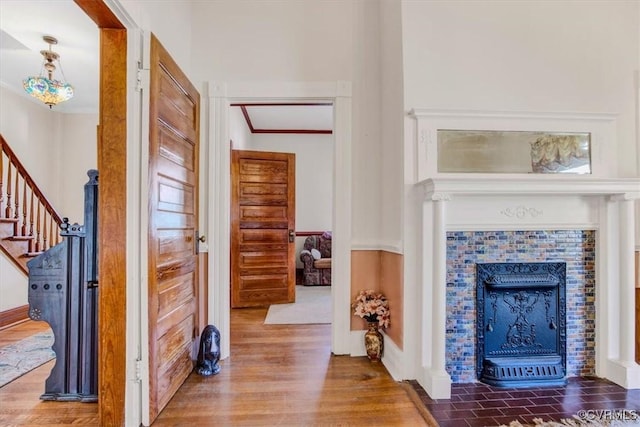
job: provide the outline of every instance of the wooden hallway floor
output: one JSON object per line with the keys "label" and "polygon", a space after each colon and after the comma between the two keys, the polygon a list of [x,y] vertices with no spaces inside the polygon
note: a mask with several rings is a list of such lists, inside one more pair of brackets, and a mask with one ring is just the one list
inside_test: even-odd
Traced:
{"label": "wooden hallway floor", "polygon": [[[222,371],[217,376],[201,377],[193,372],[152,426],[415,426],[428,425],[407,393],[407,388],[392,379],[382,364],[369,362],[365,357],[332,356],[330,352],[330,325],[263,325],[267,308],[232,310],[231,357],[221,362]],[[71,425],[98,426],[97,406],[93,404],[42,402],[38,398],[54,362],[50,362],[0,389],[0,426],[24,425],[53,426]],[[4,345],[2,337],[6,331],[0,331],[0,345]]]}

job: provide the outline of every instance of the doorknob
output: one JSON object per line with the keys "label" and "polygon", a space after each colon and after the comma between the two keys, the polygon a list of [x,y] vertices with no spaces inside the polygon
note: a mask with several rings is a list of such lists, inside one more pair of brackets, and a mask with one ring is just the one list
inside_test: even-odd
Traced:
{"label": "doorknob", "polygon": [[291,229],[289,231],[289,242],[294,242],[295,240],[295,231]]}
{"label": "doorknob", "polygon": [[195,254],[198,254],[199,252],[199,242],[203,243],[206,241],[206,237],[204,235],[200,236],[199,235],[199,231],[197,230],[196,229],[194,233],[195,237],[195,241],[194,239],[195,247]]}

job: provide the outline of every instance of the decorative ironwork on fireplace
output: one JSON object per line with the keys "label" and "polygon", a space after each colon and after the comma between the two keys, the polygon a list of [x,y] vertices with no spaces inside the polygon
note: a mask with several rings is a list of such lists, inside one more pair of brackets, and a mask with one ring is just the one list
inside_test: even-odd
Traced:
{"label": "decorative ironwork on fireplace", "polygon": [[497,386],[516,387],[547,385],[564,385],[566,372],[566,263],[560,262],[541,263],[477,263],[477,374],[480,381]]}

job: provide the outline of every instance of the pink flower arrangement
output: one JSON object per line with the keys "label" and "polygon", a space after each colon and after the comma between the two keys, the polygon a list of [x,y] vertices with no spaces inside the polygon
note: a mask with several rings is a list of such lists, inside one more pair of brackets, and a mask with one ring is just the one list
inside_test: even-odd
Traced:
{"label": "pink flower arrangement", "polygon": [[365,319],[369,322],[378,322],[380,327],[385,328],[389,327],[390,320],[390,312],[388,302],[385,296],[372,290],[362,290],[357,294],[352,306],[355,315]]}

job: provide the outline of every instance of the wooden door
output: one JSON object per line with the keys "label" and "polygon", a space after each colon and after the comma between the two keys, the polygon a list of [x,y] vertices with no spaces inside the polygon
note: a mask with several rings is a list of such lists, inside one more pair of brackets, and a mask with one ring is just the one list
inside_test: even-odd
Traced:
{"label": "wooden door", "polygon": [[231,304],[233,308],[257,306],[265,306],[278,303],[289,303],[295,301],[295,245],[294,241],[295,219],[295,154],[233,150],[232,154],[231,177],[232,185],[231,210]]}
{"label": "wooden door", "polygon": [[194,342],[198,335],[197,326],[198,268],[197,261],[196,238],[198,217],[199,94],[156,38],[152,34],[150,50],[150,110],[149,187],[149,249],[148,270],[149,282],[148,297],[149,319],[149,421],[153,421],[192,371]]}

